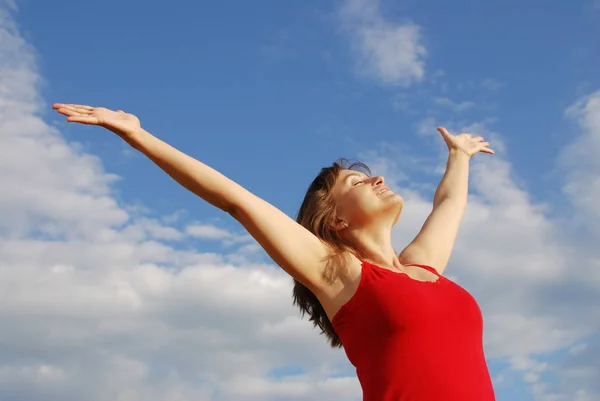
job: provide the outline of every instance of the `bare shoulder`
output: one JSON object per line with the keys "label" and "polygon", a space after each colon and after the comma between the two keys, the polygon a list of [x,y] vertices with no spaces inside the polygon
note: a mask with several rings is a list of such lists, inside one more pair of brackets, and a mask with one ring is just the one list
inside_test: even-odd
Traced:
{"label": "bare shoulder", "polygon": [[353,297],[357,290],[362,276],[362,262],[355,256],[348,252],[338,259],[334,259],[327,263],[323,269],[319,286],[314,289],[315,294],[321,303],[326,313],[330,319],[339,311],[339,309]]}

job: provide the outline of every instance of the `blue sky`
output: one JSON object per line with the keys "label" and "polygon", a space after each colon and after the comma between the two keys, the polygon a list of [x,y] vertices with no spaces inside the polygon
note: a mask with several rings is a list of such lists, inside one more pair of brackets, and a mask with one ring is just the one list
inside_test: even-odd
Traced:
{"label": "blue sky", "polygon": [[600,255],[597,251],[600,185],[596,152],[600,150],[600,3],[592,1],[399,2],[367,0],[280,2],[158,2],[154,1],[46,2],[0,0],[0,131],[4,143],[2,176],[8,190],[0,198],[0,255],[0,274],[8,304],[2,326],[12,329],[0,341],[0,351],[11,355],[0,369],[0,398],[9,400],[80,399],[80,390],[93,400],[117,394],[121,399],[248,400],[360,399],[358,385],[342,351],[331,351],[291,306],[290,282],[257,248],[236,222],[182,189],[151,163],[100,128],[68,125],[48,107],[53,102],[77,102],[136,113],[146,130],[217,169],[293,216],[306,188],[319,169],[341,156],[368,162],[406,197],[405,212],[394,235],[396,247],[405,244],[422,224],[443,169],[445,145],[434,129],[438,125],[485,135],[497,152],[496,156],[478,155],[473,162],[472,198],[448,274],[476,295],[486,317],[486,349],[499,400],[600,400],[598,384],[600,316],[593,306],[600,300]]}
{"label": "blue sky", "polygon": [[[493,128],[504,133],[516,171],[544,198],[557,177],[548,177],[557,148],[563,146],[572,127],[566,126],[561,112],[578,97],[595,87],[600,52],[592,39],[599,34],[597,13],[592,13],[592,3],[554,2],[493,2],[484,6],[468,2],[411,2],[382,5],[381,17],[390,21],[411,22],[421,27],[421,42],[427,51],[422,81],[407,88],[357,76],[357,59],[336,15],[340,2],[305,2],[294,4],[223,2],[219,5],[189,1],[166,7],[163,2],[103,2],[102,7],[66,1],[57,3],[24,3],[18,19],[41,56],[40,66],[47,84],[44,91],[48,101],[73,99],[130,110],[138,114],[148,129],[238,179],[281,206],[293,211],[298,206],[298,194],[317,168],[340,156],[354,157],[379,141],[400,142],[424,154],[432,145],[415,135],[415,127],[423,118],[477,120],[496,119]],[[182,194],[166,180],[155,180],[146,164],[137,161],[117,166],[106,160],[108,169],[124,176],[147,177],[128,196],[137,196],[155,209],[155,184]],[[82,136],[80,127],[65,128],[67,135],[89,142],[94,152],[113,152],[114,147],[100,148],[95,140],[108,141],[107,135]],[[447,97],[456,102],[474,102],[478,105],[458,115],[453,110],[435,105],[435,97]],[[395,96],[408,97],[412,112],[394,109]],[[503,86],[491,91],[480,85],[488,79]],[[273,179],[283,191],[271,191]],[[444,71],[443,79],[434,79],[437,71]],[[292,143],[295,152],[284,151]],[[127,163],[115,157],[113,163]]]}

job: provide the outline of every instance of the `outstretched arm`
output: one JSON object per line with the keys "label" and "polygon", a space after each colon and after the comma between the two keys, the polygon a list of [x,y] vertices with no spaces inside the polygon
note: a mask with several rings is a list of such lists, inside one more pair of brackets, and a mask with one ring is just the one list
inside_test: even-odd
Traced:
{"label": "outstretched arm", "polygon": [[458,232],[460,224],[467,205],[468,189],[469,162],[471,157],[478,152],[494,153],[489,147],[489,143],[483,141],[482,137],[473,138],[470,134],[462,134],[454,136],[442,127],[438,129],[448,146],[449,154],[445,173],[435,193],[433,203],[433,209],[417,236],[400,254],[400,259],[405,262],[428,265],[436,269],[438,273],[442,274],[450,258]]}
{"label": "outstretched arm", "polygon": [[139,120],[134,115],[123,112],[80,105],[56,104],[52,107],[68,117],[66,121],[101,126],[110,130],[117,134],[133,147],[145,155],[180,184],[209,203],[230,214],[241,223],[261,245],[275,262],[293,277],[312,290],[319,290],[321,285],[321,273],[328,251],[327,247],[315,236],[284,213],[212,168],[178,150],[152,135],[141,127]]}

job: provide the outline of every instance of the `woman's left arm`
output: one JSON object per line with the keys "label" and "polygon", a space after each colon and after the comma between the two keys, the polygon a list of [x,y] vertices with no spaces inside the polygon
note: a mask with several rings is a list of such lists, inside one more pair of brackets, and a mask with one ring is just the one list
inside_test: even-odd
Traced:
{"label": "woman's left arm", "polygon": [[432,211],[415,239],[401,252],[399,257],[403,263],[423,264],[435,268],[439,274],[442,274],[450,258],[458,232],[460,224],[467,205],[469,165],[470,159],[474,154],[481,152],[493,154],[488,142],[484,142],[483,138],[479,136],[474,138],[469,134],[451,135],[445,128],[438,128],[449,149],[449,155],[446,170],[434,196]]}

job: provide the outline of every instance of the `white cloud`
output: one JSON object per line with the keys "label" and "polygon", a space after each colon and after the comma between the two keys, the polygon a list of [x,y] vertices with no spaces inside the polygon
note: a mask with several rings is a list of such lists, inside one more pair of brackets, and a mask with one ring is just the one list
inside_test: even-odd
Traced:
{"label": "white cloud", "polygon": [[340,14],[343,25],[353,40],[352,44],[358,56],[357,70],[359,74],[368,76],[386,85],[409,85],[422,79],[425,73],[425,62],[426,50],[421,40],[421,31],[419,26],[411,22],[399,23],[386,20],[381,13],[379,0],[345,0],[340,10]]}
{"label": "white cloud", "polygon": [[491,78],[487,78],[482,81],[480,85],[485,89],[495,91],[505,86],[506,84],[498,80]]}
{"label": "white cloud", "polygon": [[600,126],[600,90],[581,99],[567,109],[566,116],[577,122],[581,129],[581,135],[572,141],[563,154],[561,159],[564,167],[569,170],[568,180],[563,189],[575,205],[587,215],[593,216],[595,222],[600,216],[600,171]]}
{"label": "white cloud", "polygon": [[186,233],[191,236],[199,238],[208,239],[227,239],[233,237],[233,234],[226,230],[217,227],[213,225],[205,224],[194,224],[186,227]]}
{"label": "white cloud", "polygon": [[[596,307],[600,302],[600,266],[597,249],[580,245],[562,223],[549,218],[549,205],[533,202],[526,186],[513,171],[500,136],[488,128],[489,122],[462,124],[451,121],[441,125],[458,128],[453,131],[478,133],[488,138],[499,151],[495,156],[477,155],[471,162],[471,192],[469,204],[447,274],[469,290],[476,298],[483,310],[485,322],[485,347],[488,358],[508,361],[509,369],[496,377],[496,386],[510,386],[511,382],[501,380],[509,374],[516,375],[531,388],[537,400],[591,399],[599,394],[591,375],[600,369],[600,363],[588,352],[582,353],[584,359],[575,366],[564,366],[545,362],[555,352],[577,347],[600,330],[600,313]],[[434,188],[427,191],[415,190],[411,182],[410,168],[402,163],[402,158],[380,153],[369,155],[367,162],[383,167],[383,172],[391,177],[405,176],[395,183],[405,198],[405,209],[394,234],[395,243],[399,250],[411,240],[431,209],[431,198]],[[586,208],[579,211],[579,219],[589,219],[591,215]],[[594,126],[596,120],[586,114],[581,121]],[[422,126],[430,128],[438,124],[433,119],[422,122]],[[578,169],[589,161],[573,159]],[[431,136],[421,140],[442,142],[440,138]],[[585,110],[593,110],[587,99]],[[595,350],[600,344],[599,340],[592,343]],[[444,159],[437,164],[443,167]]]}
{"label": "white cloud", "polygon": [[[155,220],[143,217],[143,209],[117,204],[111,190],[118,178],[105,172],[99,159],[66,142],[59,132],[38,117],[43,103],[38,94],[34,50],[22,39],[12,21],[3,13],[0,22],[0,182],[6,183],[0,196],[0,350],[0,398],[10,401],[141,400],[261,400],[360,399],[360,389],[342,351],[332,351],[291,306],[291,279],[271,265],[236,261],[228,255],[183,251],[164,242],[180,240],[185,234],[168,225],[185,217],[180,213]],[[546,214],[547,205],[535,203],[502,154],[477,157],[473,163],[472,197],[448,273],[475,295],[484,310],[486,324],[485,343],[490,357],[509,360],[510,370],[529,382],[539,400],[593,400],[600,394],[597,382],[600,321],[600,259],[596,250],[581,245]],[[568,114],[581,124],[583,132],[562,158],[575,186],[566,193],[573,194],[581,220],[598,218],[592,202],[576,203],[593,195],[592,175],[578,174],[596,166],[597,94],[573,105]],[[379,168],[404,191],[407,208],[394,238],[398,247],[412,238],[430,209],[430,199],[396,170],[415,159],[385,159],[373,154]],[[348,2],[356,27],[368,27],[376,22],[393,33],[392,25],[381,20],[377,3]],[[231,246],[252,247],[243,237],[215,226],[196,225],[200,237],[232,241]],[[377,70],[382,82],[406,82],[418,79],[421,73],[408,72],[403,78]],[[545,363],[544,358],[557,349],[572,350],[559,364]],[[271,372],[291,365],[299,366],[301,373],[278,377]],[[486,133],[495,143],[498,138],[483,124],[473,124],[465,130]],[[561,378],[554,386],[547,385],[546,375]]]}
{"label": "white cloud", "polygon": [[456,102],[448,98],[442,97],[434,97],[434,103],[440,106],[446,107],[457,113],[463,112],[472,108],[475,107],[475,103],[470,101]]}
{"label": "white cloud", "polygon": [[185,231],[188,236],[205,240],[218,241],[225,247],[237,246],[235,253],[228,255],[227,260],[231,263],[241,264],[250,262],[254,259],[261,258],[266,255],[258,243],[247,233],[236,233],[216,226],[212,224],[193,223],[186,226]]}
{"label": "white cloud", "polygon": [[[597,380],[600,374],[600,312],[596,306],[600,303],[600,254],[597,247],[600,237],[598,226],[600,211],[597,200],[600,195],[598,176],[600,178],[600,163],[597,156],[600,151],[600,90],[580,99],[565,111],[565,115],[577,123],[577,133],[559,157],[559,163],[565,173],[566,183],[562,189],[574,206],[573,222],[575,230],[569,228],[570,224],[563,224],[564,234],[574,237],[566,241],[573,249],[567,261],[569,269],[562,286],[556,288],[554,294],[545,296],[542,300],[555,299],[556,315],[561,317],[564,321],[563,325],[584,325],[589,333],[549,366],[548,373],[554,381],[553,386],[540,382],[534,390],[539,400],[546,401],[565,401],[570,400],[591,401],[600,399],[600,386]],[[580,230],[586,226],[589,230]]]}
{"label": "white cloud", "polygon": [[65,143],[56,129],[45,124],[37,115],[43,103],[35,91],[40,77],[36,74],[32,50],[16,33],[14,25],[8,20],[0,20],[0,41],[2,45],[0,63],[2,78],[0,89],[0,136],[2,143],[0,150],[0,180],[3,184],[3,195],[0,201],[0,230],[18,236],[34,233],[68,237],[84,236],[97,238],[106,233],[97,227],[112,227],[127,222],[128,215],[109,195],[109,185],[117,178],[103,172],[99,160],[93,156],[82,153],[77,146]]}
{"label": "white cloud", "polygon": [[184,235],[178,230],[172,227],[164,225],[156,219],[142,217],[135,220],[137,224],[128,226],[123,232],[138,240],[148,239],[163,240],[178,240],[182,239]]}
{"label": "white cloud", "polygon": [[[57,128],[48,125],[39,117],[45,105],[36,90],[40,77],[36,69],[34,49],[24,41],[7,12],[0,14],[0,150],[0,273],[0,398],[8,401],[151,400],[271,400],[292,396],[297,400],[311,400],[325,393],[330,400],[358,398],[358,388],[342,352],[329,349],[324,339],[318,336],[307,321],[301,321],[291,302],[291,279],[270,264],[233,258],[226,254],[203,253],[178,249],[168,242],[181,240],[186,233],[219,238],[235,254],[253,251],[250,238],[223,230],[190,225],[184,233],[169,225],[175,222],[186,223],[182,212],[156,219],[147,218],[143,205],[120,205],[115,199],[112,188],[119,178],[105,172],[100,159],[84,152],[79,145],[67,143]],[[309,373],[276,377],[268,372],[293,364]],[[252,385],[252,393],[242,391],[245,384]]]}
{"label": "white cloud", "polygon": [[436,119],[432,117],[427,117],[419,122],[417,126],[417,132],[422,135],[431,135],[435,134],[437,127],[438,127]]}

